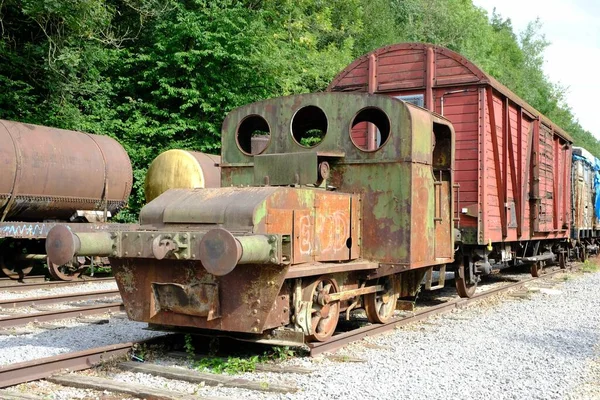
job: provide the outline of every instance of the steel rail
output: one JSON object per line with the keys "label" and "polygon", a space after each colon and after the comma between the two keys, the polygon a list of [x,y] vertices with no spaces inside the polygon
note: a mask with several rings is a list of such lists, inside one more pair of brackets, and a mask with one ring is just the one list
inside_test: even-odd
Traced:
{"label": "steel rail", "polygon": [[109,345],[80,351],[32,360],[0,367],[0,388],[7,387],[34,380],[45,378],[64,369],[72,371],[76,371],[88,369],[99,363],[103,362],[112,357],[126,355],[135,344],[152,342],[156,340],[160,340],[170,335],[165,335],[137,342],[129,342]]}
{"label": "steel rail", "polygon": [[47,277],[43,275],[39,275],[33,276],[27,275],[21,281],[7,277],[0,277],[0,287],[10,286],[17,285],[22,285],[26,283],[24,282],[43,282],[46,278]]}
{"label": "steel rail", "polygon": [[53,296],[47,296],[31,298],[32,297],[4,300],[0,301],[0,309],[25,307],[34,305],[53,304],[74,301],[99,299],[107,297],[114,297],[119,295],[119,290],[104,290],[102,291],[95,291],[80,293],[61,294]]}
{"label": "steel rail", "polygon": [[409,316],[392,320],[384,324],[374,324],[346,332],[335,335],[326,342],[318,342],[308,343],[309,351],[309,355],[313,357],[326,352],[334,351],[348,344],[362,339],[368,336],[374,336],[401,326],[405,326],[428,318],[435,315],[439,315],[457,308],[460,308],[482,300],[502,292],[522,286],[527,283],[540,279],[551,276],[559,272],[563,272],[566,270],[560,269],[547,272],[539,278],[532,277],[524,279],[520,281],[511,283],[476,294],[470,298],[462,298],[451,300],[449,302],[434,306],[428,307]]}
{"label": "steel rail", "polygon": [[113,282],[116,280],[112,277],[108,277],[106,278],[80,279],[71,281],[50,281],[35,283],[26,283],[10,285],[0,285],[0,291],[4,290],[9,291],[36,290],[34,289],[48,289],[56,287],[71,286],[83,285],[89,283]]}
{"label": "steel rail", "polygon": [[0,318],[0,328],[6,328],[24,325],[33,322],[44,322],[90,315],[102,314],[108,312],[124,311],[124,307],[123,303],[110,303],[112,304],[90,306],[86,307],[78,307],[73,309],[52,311],[29,314],[14,315]]}

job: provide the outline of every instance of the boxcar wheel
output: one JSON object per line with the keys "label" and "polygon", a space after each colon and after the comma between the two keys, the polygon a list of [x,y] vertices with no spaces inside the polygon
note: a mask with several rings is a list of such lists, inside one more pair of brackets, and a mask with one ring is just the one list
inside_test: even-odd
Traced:
{"label": "boxcar wheel", "polygon": [[461,263],[455,272],[455,284],[458,295],[463,298],[471,298],[475,293],[477,286],[477,281],[475,277],[471,278],[471,271],[466,271],[465,264],[463,259]]}
{"label": "boxcar wheel", "polygon": [[321,277],[310,284],[303,289],[303,301],[311,302],[311,334],[306,336],[306,341],[325,341],[331,337],[336,329],[339,317],[340,307],[339,301],[329,302],[325,301],[326,295],[336,293],[340,290],[334,278],[325,277]]}
{"label": "boxcar wheel", "polygon": [[393,316],[399,296],[398,290],[396,290],[396,282],[395,276],[391,275],[377,279],[376,285],[380,285],[384,287],[384,291],[364,295],[364,308],[369,322],[374,323],[385,323],[390,320]]}

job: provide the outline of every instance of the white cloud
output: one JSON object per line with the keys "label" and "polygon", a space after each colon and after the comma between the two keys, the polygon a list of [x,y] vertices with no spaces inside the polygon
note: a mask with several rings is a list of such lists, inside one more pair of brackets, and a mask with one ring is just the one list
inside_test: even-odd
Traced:
{"label": "white cloud", "polygon": [[568,104],[583,127],[600,139],[600,128],[594,116],[598,113],[594,95],[600,91],[600,82],[597,78],[600,64],[600,3],[596,0],[527,0],[472,0],[475,5],[487,10],[490,15],[495,6],[496,12],[505,18],[510,18],[517,33],[525,29],[528,23],[539,17],[542,24],[541,32],[551,44],[546,50],[544,70],[551,80],[568,88],[566,99]]}

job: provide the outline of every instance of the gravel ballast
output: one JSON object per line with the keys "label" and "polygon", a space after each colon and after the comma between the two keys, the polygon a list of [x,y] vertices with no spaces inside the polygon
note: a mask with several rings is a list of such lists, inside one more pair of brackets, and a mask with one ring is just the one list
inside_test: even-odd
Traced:
{"label": "gravel ballast", "polygon": [[[315,369],[311,375],[262,373],[239,374],[243,378],[260,382],[294,384],[300,388],[298,392],[285,395],[258,393],[247,390],[227,388],[202,388],[198,394],[236,398],[303,399],[308,398],[357,399],[576,399],[590,398],[590,391],[600,394],[589,388],[590,377],[589,366],[598,355],[596,347],[600,338],[600,273],[576,277],[558,285],[553,289],[533,293],[531,299],[508,297],[501,302],[479,303],[474,306],[447,314],[350,345],[336,353],[342,361],[333,361],[327,357],[293,359],[287,363]],[[117,373],[113,378],[160,386],[169,381],[141,374]],[[344,362],[344,355],[364,359],[365,362]],[[365,343],[385,347],[380,349],[366,348]],[[192,389],[187,385],[181,385],[182,391],[187,392]]]}
{"label": "gravel ballast", "polygon": [[[501,301],[486,301],[378,336],[352,344],[337,352],[337,361],[327,357],[291,359],[283,364],[298,365],[315,370],[311,375],[262,373],[256,372],[237,375],[242,378],[265,383],[295,385],[300,390],[284,395],[221,387],[203,387],[199,385],[173,381],[144,374],[119,371],[101,373],[90,371],[117,380],[176,390],[203,396],[220,396],[232,398],[299,399],[311,398],[352,399],[579,399],[600,398],[598,364],[600,337],[600,273],[568,277],[566,281],[558,280],[554,288],[548,290],[548,285],[538,284],[541,290],[532,291],[531,299],[507,296]],[[110,325],[96,326],[65,336],[65,331],[50,331],[54,338],[39,344],[38,352],[52,343],[54,347],[72,351],[73,344],[88,336],[95,347],[115,333]],[[0,338],[0,365],[5,355],[5,345],[10,345],[8,353],[18,353],[22,350],[12,343],[20,337]],[[187,361],[164,357],[152,362],[165,365],[190,366]],[[344,362],[344,356],[361,359],[365,362]],[[35,337],[28,337],[28,344],[38,346],[33,341]]]}

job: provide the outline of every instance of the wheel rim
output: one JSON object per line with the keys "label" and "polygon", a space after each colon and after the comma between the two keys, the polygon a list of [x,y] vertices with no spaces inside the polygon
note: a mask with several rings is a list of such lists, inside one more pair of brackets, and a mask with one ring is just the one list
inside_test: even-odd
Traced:
{"label": "wheel rim", "polygon": [[364,306],[369,322],[374,323],[385,323],[392,318],[396,307],[396,303],[399,297],[399,294],[395,286],[395,278],[391,276],[379,278],[375,284],[384,286],[384,290],[381,292],[365,294],[364,299],[365,303]]}
{"label": "wheel rim", "polygon": [[332,302],[324,304],[325,295],[336,293],[339,291],[337,283],[334,279],[325,277],[326,278],[320,278],[304,289],[303,301],[311,301],[311,334],[306,336],[308,341],[324,341],[333,335],[338,322],[340,305],[339,301]]}
{"label": "wheel rim", "polygon": [[86,267],[74,265],[73,263],[62,265],[60,266],[50,262],[50,260],[47,260],[48,268],[51,275],[56,279],[66,281],[74,280],[79,278],[85,268]]}
{"label": "wheel rim", "polygon": [[477,280],[473,283],[468,283],[469,279],[470,280],[466,273],[466,269],[464,265],[464,260],[463,260],[457,270],[455,274],[455,284],[457,292],[461,298],[471,298],[475,293],[477,286]]}
{"label": "wheel rim", "polygon": [[0,256],[0,269],[5,275],[11,279],[18,280],[22,279],[32,271],[33,267],[33,263],[27,263],[12,261],[14,262],[7,263],[4,256]]}

